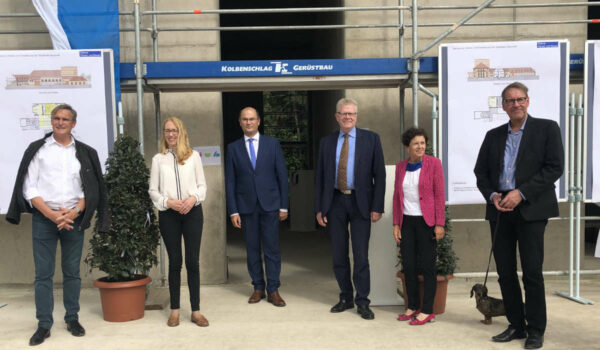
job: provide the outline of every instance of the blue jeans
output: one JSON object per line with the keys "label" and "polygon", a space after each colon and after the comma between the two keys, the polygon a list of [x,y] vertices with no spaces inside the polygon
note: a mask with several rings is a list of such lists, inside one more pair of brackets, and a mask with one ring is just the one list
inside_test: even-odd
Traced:
{"label": "blue jeans", "polygon": [[72,230],[58,230],[56,224],[44,216],[39,211],[34,210],[32,223],[33,251],[35,270],[35,280],[34,285],[35,293],[36,315],[39,327],[50,329],[53,323],[52,313],[54,304],[53,295],[53,279],[55,266],[57,241],[61,240],[61,264],[63,275],[63,302],[66,312],[64,318],[66,322],[78,320],[80,288],[81,290],[80,265],[85,232],[78,230],[83,214],[76,219]]}

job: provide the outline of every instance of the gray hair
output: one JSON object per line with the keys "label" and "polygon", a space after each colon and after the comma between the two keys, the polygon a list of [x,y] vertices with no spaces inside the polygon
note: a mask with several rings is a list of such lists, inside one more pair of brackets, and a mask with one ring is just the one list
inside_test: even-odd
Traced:
{"label": "gray hair", "polygon": [[355,99],[345,97],[338,100],[338,102],[336,104],[336,112],[339,112],[342,106],[349,105],[354,105],[356,108],[356,112],[358,112],[358,104]]}
{"label": "gray hair", "polygon": [[527,98],[528,96],[528,87],[523,84],[524,83],[517,82],[513,82],[504,88],[501,95],[503,100],[505,97],[505,93],[510,89],[516,89],[520,90],[524,93]]}
{"label": "gray hair", "polygon": [[53,109],[51,113],[51,117],[54,117],[58,111],[63,110],[67,110],[70,112],[72,117],[72,121],[76,121],[77,116],[77,112],[73,109],[73,107],[68,104],[59,104]]}

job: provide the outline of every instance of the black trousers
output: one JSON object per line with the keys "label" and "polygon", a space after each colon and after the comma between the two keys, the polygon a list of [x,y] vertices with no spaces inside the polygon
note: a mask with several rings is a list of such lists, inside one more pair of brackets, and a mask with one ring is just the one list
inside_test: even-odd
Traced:
{"label": "black trousers", "polygon": [[[546,314],[545,289],[542,268],[544,256],[544,232],[548,220],[532,221],[524,220],[518,207],[513,211],[501,213],[497,235],[494,245],[493,251],[499,277],[499,283],[506,310],[508,322],[517,329],[525,329],[530,333],[543,335],[545,331],[547,318]],[[525,291],[525,304],[523,301],[517,273],[517,258],[516,253],[517,241],[523,274],[522,279]],[[496,221],[490,221],[492,236],[496,225]]]}
{"label": "black trousers", "polygon": [[190,302],[192,311],[198,311],[200,302],[200,287],[199,258],[203,225],[203,217],[202,206],[198,205],[191,209],[187,214],[183,215],[171,209],[159,212],[159,226],[166,248],[169,260],[169,272],[168,276],[170,296],[170,301],[171,309],[180,309],[180,292],[182,259],[181,239],[183,235],[185,250],[185,263],[187,274],[187,279],[190,297]]}
{"label": "black trousers", "polygon": [[422,216],[414,216],[404,215],[401,229],[402,237],[400,246],[402,258],[402,264],[405,277],[406,291],[408,303],[407,308],[414,310],[420,309],[420,301],[418,275],[422,273],[424,280],[424,293],[421,311],[426,314],[433,314],[433,304],[436,291],[437,282],[436,269],[436,250],[437,242],[435,239],[434,228],[427,225]]}
{"label": "black trousers", "polygon": [[[332,240],[334,273],[340,289],[340,300],[353,301],[353,288],[351,280],[351,271],[349,257],[349,238],[351,237],[354,263],[352,278],[356,291],[355,304],[367,307],[370,303],[368,297],[370,290],[370,273],[368,253],[371,225],[370,219],[365,219],[360,213],[356,201],[355,194],[344,195],[336,191],[329,211],[326,216],[328,221],[327,226]],[[347,231],[349,224],[351,231]]]}

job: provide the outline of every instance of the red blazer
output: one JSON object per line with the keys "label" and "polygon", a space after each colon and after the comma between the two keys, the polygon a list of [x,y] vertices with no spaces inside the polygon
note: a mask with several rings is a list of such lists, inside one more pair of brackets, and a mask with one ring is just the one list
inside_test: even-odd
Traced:
{"label": "red blazer", "polygon": [[[445,201],[444,176],[441,161],[437,158],[427,155],[423,156],[421,172],[419,178],[419,185],[420,207],[426,224],[431,227],[435,225],[441,226],[445,226]],[[396,171],[393,202],[393,224],[402,227],[403,213],[403,190],[402,186],[408,162],[408,159],[398,163],[396,167]]]}

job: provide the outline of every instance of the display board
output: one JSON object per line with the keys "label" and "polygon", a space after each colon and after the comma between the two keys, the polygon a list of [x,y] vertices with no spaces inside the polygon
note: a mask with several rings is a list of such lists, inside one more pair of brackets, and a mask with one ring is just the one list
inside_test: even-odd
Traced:
{"label": "display board", "polygon": [[18,168],[24,151],[31,142],[41,138],[52,129],[50,121],[50,113],[55,106],[62,103],[70,104],[78,113],[76,125],[72,132],[76,140],[80,140],[96,149],[103,167],[114,140],[115,121],[113,59],[111,50],[44,50],[42,51],[0,51],[0,108],[4,115],[4,120],[0,147],[3,151],[0,156],[0,166],[3,175],[0,184],[0,213],[5,214],[8,208]]}
{"label": "display board", "polygon": [[587,41],[585,46],[584,77],[584,120],[585,144],[583,156],[583,191],[585,200],[598,203],[600,200],[600,151],[595,151],[600,149],[600,122],[597,121],[600,117],[600,70],[596,68],[600,66],[600,41]]}
{"label": "display board", "polygon": [[[444,166],[447,200],[449,204],[470,204],[485,203],[476,185],[476,179],[473,172],[479,149],[487,131],[509,121],[508,117],[502,108],[501,91],[510,83],[518,81],[528,86],[530,101],[528,113],[535,117],[554,120],[560,125],[566,155],[567,153],[567,103],[568,85],[569,43],[565,39],[556,41],[530,41],[445,44],[440,46],[439,57],[440,116],[441,144],[441,158]],[[557,196],[563,201],[566,197],[566,175],[557,182]]]}
{"label": "display board", "polygon": [[369,296],[372,306],[404,305],[403,298],[399,295],[396,274],[400,267],[398,264],[398,248],[392,233],[393,231],[393,198],[395,182],[395,165],[386,165],[386,187],[384,203],[384,214],[380,220],[372,224],[371,229],[371,234],[369,242],[369,253],[370,275],[371,288]]}

